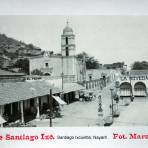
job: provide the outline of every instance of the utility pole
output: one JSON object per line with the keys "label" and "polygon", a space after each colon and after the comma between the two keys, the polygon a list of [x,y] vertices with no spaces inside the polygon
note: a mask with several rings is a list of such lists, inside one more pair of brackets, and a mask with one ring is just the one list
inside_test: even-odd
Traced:
{"label": "utility pole", "polygon": [[111,105],[112,117],[112,121],[113,119],[113,115],[114,117],[113,112],[113,88],[110,89],[111,93]]}
{"label": "utility pole", "polygon": [[52,93],[52,89],[50,89],[50,98],[51,100],[50,105],[50,109],[48,110],[49,114],[50,123],[50,127],[52,127],[52,123],[53,111],[53,102]]}

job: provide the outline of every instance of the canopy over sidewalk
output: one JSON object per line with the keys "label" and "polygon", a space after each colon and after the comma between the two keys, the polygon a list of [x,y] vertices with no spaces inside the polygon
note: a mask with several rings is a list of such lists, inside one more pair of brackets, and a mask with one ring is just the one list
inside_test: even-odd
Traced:
{"label": "canopy over sidewalk", "polygon": [[1,115],[0,114],[0,124],[2,124],[6,122],[8,121],[5,121]]}
{"label": "canopy over sidewalk", "polygon": [[61,105],[66,105],[67,103],[63,101],[60,97],[56,96],[51,96]]}
{"label": "canopy over sidewalk", "polygon": [[29,82],[18,82],[12,83],[14,82],[4,83],[0,83],[0,105],[3,105],[11,103],[16,102],[23,100],[27,100],[28,99],[37,97],[42,96],[49,94],[50,94],[50,89],[52,89],[52,94],[59,93],[62,91],[58,88],[57,88],[50,84],[45,81],[31,81]]}

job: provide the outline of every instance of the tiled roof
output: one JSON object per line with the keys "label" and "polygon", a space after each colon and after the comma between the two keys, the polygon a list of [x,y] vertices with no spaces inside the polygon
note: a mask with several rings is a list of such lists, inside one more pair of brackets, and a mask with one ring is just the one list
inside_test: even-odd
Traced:
{"label": "tiled roof", "polygon": [[63,85],[63,89],[64,93],[68,93],[69,92],[81,90],[82,90],[86,88],[81,85],[77,83],[66,83]]}
{"label": "tiled roof", "polygon": [[40,96],[42,96],[46,95],[50,93],[50,89],[52,89],[52,93],[58,93],[62,91],[57,88],[56,88],[52,85],[48,83],[45,82],[47,81],[29,81],[31,82],[26,82],[4,83],[0,83],[0,105],[8,104],[10,103],[28,99]]}
{"label": "tiled roof", "polygon": [[26,74],[23,73],[16,73],[8,71],[7,71],[0,69],[0,76],[22,76]]}
{"label": "tiled roof", "polygon": [[148,75],[148,70],[131,70],[130,73],[132,75]]}

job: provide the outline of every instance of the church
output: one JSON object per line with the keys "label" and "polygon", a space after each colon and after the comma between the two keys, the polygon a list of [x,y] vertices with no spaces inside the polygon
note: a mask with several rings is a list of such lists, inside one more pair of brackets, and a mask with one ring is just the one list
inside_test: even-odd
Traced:
{"label": "church", "polygon": [[49,52],[45,52],[45,54],[41,56],[35,57],[30,58],[29,60],[30,66],[29,64],[30,70],[30,75],[34,74],[33,73],[33,71],[38,70],[42,72],[43,74],[43,75],[52,77],[56,78],[61,77],[64,79],[64,82],[76,82],[80,81],[80,83],[83,79],[83,74],[84,76],[83,69],[85,66],[84,62],[76,58],[76,50],[75,39],[75,35],[72,28],[70,27],[68,21],[66,25],[66,26],[63,30],[61,37],[61,53],[60,55],[54,54],[50,54]]}

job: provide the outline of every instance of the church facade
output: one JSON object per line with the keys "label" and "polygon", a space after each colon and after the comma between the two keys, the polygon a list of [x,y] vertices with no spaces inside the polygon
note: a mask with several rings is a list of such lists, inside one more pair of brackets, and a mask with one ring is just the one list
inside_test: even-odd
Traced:
{"label": "church facade", "polygon": [[30,66],[30,76],[34,70],[39,70],[44,74],[42,75],[47,75],[55,77],[63,77],[65,82],[75,82],[82,81],[83,77],[82,69],[83,69],[84,65],[85,67],[84,63],[76,58],[76,49],[75,40],[75,36],[72,29],[69,25],[68,22],[66,26],[63,30],[61,37],[61,55],[56,55],[52,54],[52,55],[47,52],[42,56],[37,57],[33,58],[30,58],[29,63],[30,63],[29,68]]}

